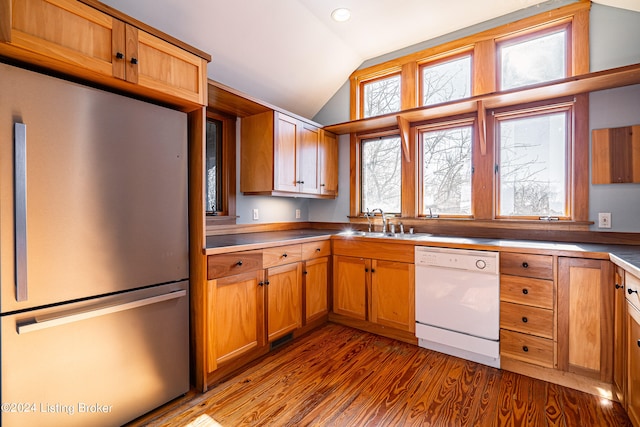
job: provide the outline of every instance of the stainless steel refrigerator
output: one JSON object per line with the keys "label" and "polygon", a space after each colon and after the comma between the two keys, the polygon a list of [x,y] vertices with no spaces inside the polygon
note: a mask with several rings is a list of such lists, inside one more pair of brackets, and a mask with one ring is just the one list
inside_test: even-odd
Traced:
{"label": "stainless steel refrigerator", "polygon": [[189,377],[187,166],[187,119],[184,113],[0,63],[0,321],[2,426],[119,426],[188,391]]}

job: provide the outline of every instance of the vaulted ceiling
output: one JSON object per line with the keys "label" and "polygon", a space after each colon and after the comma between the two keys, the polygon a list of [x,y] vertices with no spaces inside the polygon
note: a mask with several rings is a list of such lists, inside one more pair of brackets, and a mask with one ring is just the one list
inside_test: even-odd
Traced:
{"label": "vaulted ceiling", "polygon": [[[562,6],[572,0],[293,0],[101,0],[105,3],[212,55],[208,70],[209,78],[305,117],[312,118],[345,82],[351,73],[366,60],[529,7],[540,7],[540,3]],[[600,4],[640,11],[640,0],[595,0]],[[330,18],[331,12],[338,7],[350,8],[352,15],[350,21],[339,23]]]}

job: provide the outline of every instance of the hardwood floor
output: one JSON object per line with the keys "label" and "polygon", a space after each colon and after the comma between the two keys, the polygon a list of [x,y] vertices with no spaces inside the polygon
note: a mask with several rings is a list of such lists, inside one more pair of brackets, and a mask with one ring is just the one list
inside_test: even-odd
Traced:
{"label": "hardwood floor", "polygon": [[309,426],[515,426],[632,426],[619,404],[571,389],[445,355],[393,340],[331,323],[267,355],[240,373],[203,394],[191,393],[131,425],[174,426]]}

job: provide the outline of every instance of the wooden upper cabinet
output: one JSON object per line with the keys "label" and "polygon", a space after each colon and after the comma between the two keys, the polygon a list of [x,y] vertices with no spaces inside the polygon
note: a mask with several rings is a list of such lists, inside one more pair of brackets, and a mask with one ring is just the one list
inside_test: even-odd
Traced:
{"label": "wooden upper cabinet", "polygon": [[320,194],[330,196],[337,197],[338,193],[338,169],[339,153],[337,138],[335,134],[323,130],[321,135],[319,155],[320,173]]}
{"label": "wooden upper cabinet", "polygon": [[207,80],[206,71],[208,58],[203,58],[99,10],[75,0],[0,0],[0,11],[10,11],[0,17],[0,54],[26,62],[127,91],[182,107],[186,110],[194,109],[196,105],[207,105]]}
{"label": "wooden upper cabinet", "polygon": [[[241,135],[241,191],[246,194],[274,195],[279,196],[296,196],[324,198],[335,198],[337,193],[333,191],[322,192],[322,130],[315,125],[277,111],[268,111],[242,118]],[[337,166],[332,172],[334,177],[324,177],[337,191]]]}
{"label": "wooden upper cabinet", "polygon": [[613,274],[610,262],[606,260],[558,257],[558,368],[609,383],[613,380],[614,291]]}
{"label": "wooden upper cabinet", "polygon": [[616,128],[598,129],[592,130],[592,184],[623,183],[640,183],[640,125]]}

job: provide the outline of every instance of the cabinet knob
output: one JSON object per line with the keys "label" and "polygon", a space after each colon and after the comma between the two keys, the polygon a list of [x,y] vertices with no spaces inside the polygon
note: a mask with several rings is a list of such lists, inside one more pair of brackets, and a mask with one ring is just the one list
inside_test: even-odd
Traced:
{"label": "cabinet knob", "polygon": [[242,260],[238,260],[236,263],[237,266],[241,266],[243,265],[243,261]]}
{"label": "cabinet knob", "polygon": [[634,289],[629,288],[627,291],[629,295],[632,295],[634,293],[638,294],[638,291],[636,290],[632,290]]}
{"label": "cabinet knob", "polygon": [[306,275],[308,274],[308,271],[303,271],[303,274]]}
{"label": "cabinet knob", "polygon": [[121,52],[117,52],[115,56],[117,59],[121,59],[120,60],[124,58],[124,54]]}
{"label": "cabinet knob", "polygon": [[620,289],[624,287],[624,286],[617,283],[616,282],[615,287],[616,289]]}
{"label": "cabinet knob", "polygon": [[526,317],[522,317],[522,321],[523,323],[527,323],[528,322],[528,318]]}
{"label": "cabinet knob", "polygon": [[371,271],[373,273],[375,273],[375,269],[372,268]]}
{"label": "cabinet knob", "polygon": [[523,290],[522,288],[522,293],[525,295],[527,295],[529,291],[527,290],[529,289],[524,288]]}
{"label": "cabinet knob", "polygon": [[265,285],[268,285],[266,286],[270,285],[270,283],[267,279],[267,281],[265,281]]}
{"label": "cabinet knob", "polygon": [[640,347],[640,340],[638,340],[637,343],[638,347]]}
{"label": "cabinet knob", "polygon": [[132,57],[130,61],[132,63],[130,64],[137,65],[138,63],[138,59],[134,57]]}
{"label": "cabinet knob", "polygon": [[282,257],[283,256],[285,258],[289,255],[287,253],[283,253]]}
{"label": "cabinet knob", "polygon": [[319,186],[324,187],[325,187],[325,184],[322,184]]}
{"label": "cabinet knob", "polygon": [[316,248],[316,252],[321,252],[321,248]]}
{"label": "cabinet knob", "polygon": [[522,267],[526,269],[529,266],[527,262],[526,261],[522,263]]}
{"label": "cabinet knob", "polygon": [[257,284],[260,286],[264,286],[264,282],[262,281],[261,281]]}
{"label": "cabinet knob", "polygon": [[529,350],[527,346],[523,346],[522,348],[524,352],[528,352]]}

